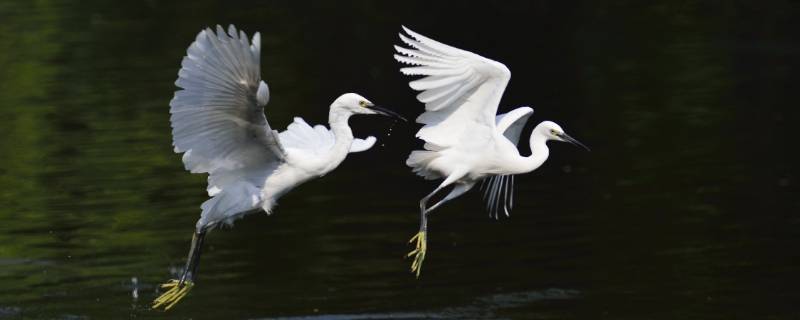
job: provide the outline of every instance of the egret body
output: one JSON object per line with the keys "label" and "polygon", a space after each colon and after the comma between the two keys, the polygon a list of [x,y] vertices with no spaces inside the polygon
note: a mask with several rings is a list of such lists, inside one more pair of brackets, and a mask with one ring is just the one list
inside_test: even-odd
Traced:
{"label": "egret body", "polygon": [[284,132],[273,130],[267,121],[263,109],[269,99],[269,88],[260,78],[260,36],[257,32],[250,42],[244,32],[230,26],[227,32],[217,25],[216,33],[210,29],[202,30],[188,49],[183,61],[176,84],[179,88],[170,104],[174,151],[182,154],[186,169],[194,173],[209,173],[207,192],[211,198],[201,205],[202,213],[196,224],[189,255],[181,277],[162,285],[167,291],[154,301],[153,308],[170,309],[193,287],[201,250],[206,232],[223,224],[229,224],[247,214],[262,211],[270,213],[281,196],[306,181],[323,176],[338,166],[346,157],[348,153],[364,151],[374,146],[376,138],[371,136],[364,139],[354,138],[347,119],[356,114],[378,114],[403,119],[395,113],[377,106],[365,98],[355,93],[346,93],[334,100],[329,109],[329,128],[321,125],[311,126],[297,116]]}
{"label": "egret body", "polygon": [[[420,230],[409,242],[416,242],[416,248],[407,255],[415,257],[410,270],[418,276],[427,251],[427,217],[432,210],[470,190],[479,181],[487,183],[485,196],[489,213],[497,217],[501,211],[508,215],[513,206],[514,175],[531,172],[541,166],[549,156],[548,141],[566,141],[585,147],[581,143],[567,135],[559,125],[550,121],[543,121],[535,127],[529,139],[532,155],[522,157],[517,148],[523,126],[534,111],[528,107],[521,107],[504,114],[496,115],[504,91],[510,79],[510,71],[505,65],[473,53],[438,42],[403,27],[407,35],[400,33],[400,39],[407,47],[395,46],[397,53],[393,56],[396,60],[409,66],[400,69],[403,74],[423,77],[410,82],[410,88],[420,92],[416,98],[425,105],[425,111],[415,120],[424,125],[415,135],[425,141],[424,150],[412,151],[406,162],[418,175],[430,180],[443,179],[439,186],[420,201]],[[451,185],[450,193],[428,208],[428,201],[436,194]]]}

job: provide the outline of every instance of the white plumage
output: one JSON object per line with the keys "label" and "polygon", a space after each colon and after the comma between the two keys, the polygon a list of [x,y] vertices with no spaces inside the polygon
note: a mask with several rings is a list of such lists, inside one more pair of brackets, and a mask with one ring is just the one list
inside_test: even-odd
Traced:
{"label": "white plumage", "polygon": [[[397,60],[414,66],[402,68],[401,72],[407,75],[421,75],[426,77],[409,82],[411,88],[421,92],[416,98],[425,104],[426,111],[417,118],[418,122],[426,125],[417,133],[418,137],[433,145],[443,148],[459,145],[462,140],[471,136],[484,136],[487,130],[494,128],[495,114],[503,92],[510,78],[510,72],[504,65],[469,52],[442,44],[404,28],[414,39],[399,34],[402,41],[416,50],[394,46],[401,55],[394,55]],[[473,123],[478,125],[480,133],[474,131]]]}
{"label": "white plumage", "polygon": [[[444,203],[470,190],[478,180],[487,182],[486,200],[488,212],[496,217],[501,210],[508,216],[513,202],[513,175],[530,172],[536,169],[548,158],[549,150],[545,142],[552,140],[579,143],[564,133],[560,126],[550,121],[541,122],[534,130],[530,139],[532,155],[527,157],[520,155],[517,148],[521,132],[534,109],[521,107],[504,114],[497,115],[498,106],[511,75],[509,69],[503,64],[470,52],[450,46],[429,38],[403,27],[406,34],[400,33],[400,40],[408,47],[394,46],[397,52],[394,56],[396,60],[409,66],[399,69],[403,74],[422,77],[409,83],[411,88],[420,92],[416,98],[425,105],[425,111],[416,120],[424,125],[415,135],[425,141],[424,150],[412,151],[406,162],[415,173],[427,179],[445,179],[436,189],[420,201],[421,221],[420,231],[412,240],[417,242],[417,248],[408,255],[416,256],[411,268],[418,276],[426,249],[427,214]],[[438,192],[452,184],[452,189],[444,198],[432,206],[427,208],[427,201]]]}
{"label": "white plumage", "polygon": [[279,133],[271,128],[264,114],[264,108],[269,98],[269,87],[260,79],[260,34],[256,33],[250,43],[245,33],[230,26],[227,33],[218,25],[216,33],[210,29],[202,30],[187,51],[176,85],[181,88],[170,103],[175,151],[184,153],[183,159],[186,169],[194,173],[209,173],[208,192],[212,198],[203,203],[201,217],[196,225],[199,230],[222,223],[229,223],[242,214],[262,209],[269,213],[277,198],[295,186],[311,178],[322,176],[337,166],[350,151],[364,151],[373,145],[376,138],[354,139],[347,123],[347,117],[356,113],[375,114],[370,109],[358,104],[369,101],[355,94],[347,94],[337,99],[331,107],[331,124],[341,126],[332,130],[322,125],[311,126],[297,116],[286,130]]}
{"label": "white plumage", "polygon": [[[299,149],[314,153],[314,154],[323,155],[329,151],[334,145],[336,141],[334,133],[326,127],[322,125],[316,125],[312,127],[299,117],[295,117],[294,122],[289,125],[286,131],[281,132],[279,136],[281,144],[285,149]],[[365,151],[373,146],[377,138],[370,136],[365,139],[354,138],[351,144],[350,152],[356,152]]]}
{"label": "white plumage", "polygon": [[202,30],[187,51],[176,85],[184,90],[177,90],[170,106],[175,152],[184,152],[183,159],[186,169],[194,173],[209,173],[208,193],[214,197],[203,204],[201,217],[197,224],[198,229],[224,221],[229,223],[234,216],[258,208],[263,199],[260,190],[266,178],[285,162],[286,155],[279,142],[277,132],[271,129],[263,113],[263,108],[268,101],[269,94],[267,86],[260,78],[260,35],[256,32],[250,45],[246,35],[231,26],[227,35],[219,25],[216,34],[210,29]]}
{"label": "white plumage", "polygon": [[230,25],[227,32],[218,25],[215,33],[211,28],[201,31],[189,48],[183,60],[176,84],[179,88],[170,104],[171,119],[175,152],[182,153],[186,169],[194,173],[209,173],[207,192],[211,198],[201,205],[202,212],[196,224],[196,232],[187,264],[180,281],[166,284],[172,289],[156,300],[155,307],[162,306],[169,308],[185,294],[184,285],[191,282],[205,232],[222,224],[229,224],[246,214],[263,210],[270,213],[278,198],[301,183],[324,175],[337,167],[349,153],[367,150],[376,142],[375,137],[355,140],[347,121],[353,114],[379,114],[402,118],[395,113],[377,106],[362,96],[352,93],[342,94],[329,107],[329,128],[322,125],[311,126],[297,116],[285,131],[279,133],[271,128],[264,114],[264,106],[268,103],[270,95],[268,86],[260,78],[260,36],[257,32],[249,42],[245,33]]}

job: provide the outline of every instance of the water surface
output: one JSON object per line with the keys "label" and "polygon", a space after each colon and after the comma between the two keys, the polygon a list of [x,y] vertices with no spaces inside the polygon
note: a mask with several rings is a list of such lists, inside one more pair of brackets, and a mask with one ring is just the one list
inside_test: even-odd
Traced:
{"label": "water surface", "polygon": [[[367,2],[333,3],[173,1],[112,2],[6,1],[0,3],[0,256],[0,318],[79,319],[160,318],[225,319],[797,319],[800,213],[796,139],[799,45],[797,36],[798,4],[776,0],[752,8],[746,4],[624,1],[614,3],[508,2],[478,5],[418,2]],[[282,129],[297,115],[317,124],[327,119],[327,106],[339,94],[353,90],[412,118],[421,110],[391,54],[401,23],[430,36],[506,63],[514,74],[500,111],[527,104],[535,107],[534,121],[554,120],[593,149],[589,153],[565,144],[552,144],[550,160],[538,171],[517,178],[516,207],[511,218],[489,219],[475,190],[437,211],[431,219],[429,253],[419,281],[408,272],[407,241],[417,229],[417,201],[436,186],[411,175],[403,163],[408,151],[421,146],[413,137],[417,125],[394,125],[385,119],[353,118],[356,136],[377,135],[382,146],[350,156],[339,169],[284,196],[274,216],[254,215],[209,236],[197,285],[189,297],[168,314],[147,310],[157,287],[182,265],[205,192],[205,176],[187,174],[171,146],[168,106],[180,60],[197,31],[215,23],[233,23],[249,32],[262,31],[262,72],[273,92],[266,112],[273,127]]]}

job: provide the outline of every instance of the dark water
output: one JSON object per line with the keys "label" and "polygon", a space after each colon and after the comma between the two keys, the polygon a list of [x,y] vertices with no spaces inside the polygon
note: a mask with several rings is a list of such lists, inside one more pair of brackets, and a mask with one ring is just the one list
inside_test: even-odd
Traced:
{"label": "dark water", "polygon": [[[196,0],[116,3],[103,1],[1,1],[0,12],[0,319],[118,319],[122,318],[271,319],[797,319],[800,281],[800,205],[797,139],[800,45],[797,30],[800,6],[791,0],[753,3],[674,1],[642,4],[634,0],[613,3],[505,2],[491,4],[356,2],[312,3]],[[391,57],[401,23],[433,37],[506,63],[514,74],[500,111],[527,104],[535,108],[534,120],[554,119],[594,150],[588,153],[564,144],[552,145],[552,158],[538,171],[517,178],[517,207],[511,218],[489,220],[475,191],[442,208],[432,217],[429,253],[420,280],[408,273],[407,240],[417,229],[417,201],[435,186],[413,176],[403,164],[406,154],[420,143],[412,138],[417,125],[396,125],[388,137],[389,120],[353,118],[356,135],[377,134],[383,147],[350,156],[341,167],[324,178],[305,185],[283,198],[274,216],[256,215],[210,235],[197,286],[189,297],[168,314],[147,310],[156,288],[182,264],[205,191],[205,176],[188,174],[172,150],[167,106],[184,49],[203,26],[233,23],[247,31],[263,32],[263,74],[274,94],[266,114],[275,128],[284,128],[296,114],[317,123],[327,120],[327,106],[338,94],[352,90],[412,117],[422,110]]]}

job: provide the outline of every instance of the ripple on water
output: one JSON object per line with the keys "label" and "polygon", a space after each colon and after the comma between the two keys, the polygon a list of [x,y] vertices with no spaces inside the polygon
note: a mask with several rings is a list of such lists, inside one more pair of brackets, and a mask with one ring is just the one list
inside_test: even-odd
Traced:
{"label": "ripple on water", "polygon": [[376,320],[385,319],[492,319],[498,318],[497,311],[504,309],[516,308],[543,301],[577,299],[580,295],[580,290],[551,288],[541,291],[531,291],[497,294],[476,298],[473,303],[461,306],[447,307],[441,309],[422,312],[398,312],[351,314],[333,314],[305,315],[289,317],[267,318],[261,318],[261,320],[317,320],[372,319]]}

